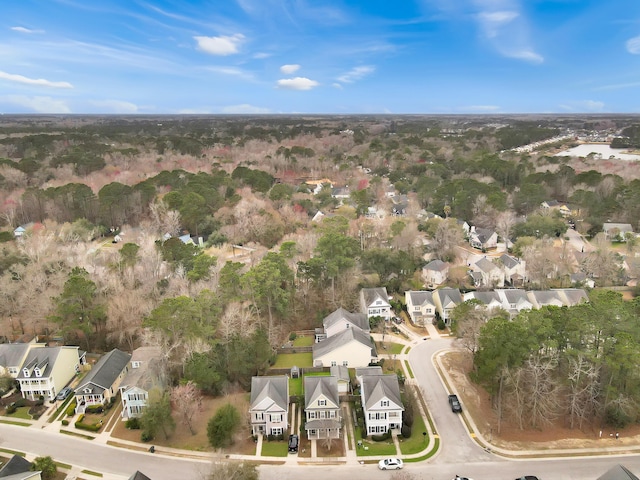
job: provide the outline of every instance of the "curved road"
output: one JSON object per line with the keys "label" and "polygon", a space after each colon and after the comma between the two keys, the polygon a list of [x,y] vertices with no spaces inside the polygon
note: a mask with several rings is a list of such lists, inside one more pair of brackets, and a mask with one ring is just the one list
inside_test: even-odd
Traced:
{"label": "curved road", "polygon": [[[450,479],[457,474],[471,477],[475,480],[509,480],[526,474],[536,475],[545,480],[594,480],[618,462],[635,472],[640,472],[640,455],[581,457],[554,459],[507,460],[487,453],[470,438],[459,415],[453,414],[449,408],[446,391],[432,363],[432,358],[435,353],[451,346],[452,339],[418,340],[409,353],[409,358],[414,375],[424,395],[441,439],[441,449],[435,457],[426,462],[406,463],[405,470],[420,480]],[[50,455],[60,462],[67,463],[86,469],[106,473],[104,480],[126,479],[138,469],[154,480],[203,480],[210,467],[210,462],[125,450],[48,431],[0,423],[0,446],[26,452],[37,456]],[[374,464],[361,465],[304,466],[294,465],[261,465],[260,473],[261,480],[324,480],[328,478],[358,480],[389,479],[392,473],[379,471]]]}

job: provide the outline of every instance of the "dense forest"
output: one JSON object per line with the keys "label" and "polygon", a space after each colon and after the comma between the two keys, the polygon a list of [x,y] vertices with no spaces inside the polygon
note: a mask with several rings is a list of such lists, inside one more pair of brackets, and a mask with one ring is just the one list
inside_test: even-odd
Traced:
{"label": "dense forest", "polygon": [[[267,368],[275,350],[292,330],[314,328],[335,308],[357,309],[359,288],[383,285],[393,294],[424,287],[419,270],[430,259],[453,260],[464,237],[457,220],[496,231],[514,254],[527,259],[533,288],[561,287],[570,272],[566,252],[550,248],[571,227],[592,240],[595,250],[584,263],[598,286],[624,285],[635,267],[621,268],[624,259],[635,256],[637,238],[625,238],[624,247],[613,250],[601,237],[603,222],[629,223],[637,230],[640,217],[640,170],[635,162],[554,155],[577,144],[580,136],[614,137],[613,146],[637,147],[638,118],[594,116],[558,117],[405,116],[391,117],[246,117],[166,116],[160,117],[2,116],[0,128],[0,335],[10,340],[24,334],[48,335],[96,352],[118,347],[129,351],[141,344],[162,344],[174,377],[191,379],[208,392],[219,393],[232,384],[247,385],[252,375]],[[611,360],[625,344],[625,355],[634,353],[638,344],[633,328],[637,305],[595,296],[585,311],[538,311],[512,321],[490,320],[474,348],[476,375],[506,411],[535,427],[544,419],[571,409],[571,421],[578,424],[594,412],[616,423],[636,420],[637,376]],[[546,388],[562,392],[563,401],[536,411],[519,388],[542,369],[555,372]],[[606,314],[612,328],[594,333],[600,301],[615,305],[621,320]],[[569,218],[539,208],[548,199],[568,203],[572,212]],[[501,356],[490,350],[500,335],[521,339]],[[598,372],[587,386],[583,376],[573,384],[559,380],[582,369]],[[450,277],[451,287],[473,288],[464,272]],[[585,332],[567,327],[588,314],[593,321]],[[381,211],[393,212],[398,198],[407,199],[402,214],[378,215]],[[573,401],[572,392],[588,387],[591,397]],[[551,142],[523,153],[515,148],[541,141]],[[346,198],[338,198],[331,187],[347,188]],[[26,227],[20,239],[13,238],[17,226]]]}

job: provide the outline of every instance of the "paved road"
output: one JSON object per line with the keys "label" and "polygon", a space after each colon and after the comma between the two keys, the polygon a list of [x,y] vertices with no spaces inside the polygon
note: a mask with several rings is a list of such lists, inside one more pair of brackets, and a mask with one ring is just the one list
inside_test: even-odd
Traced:
{"label": "paved road", "polygon": [[[441,448],[438,454],[427,462],[407,463],[405,469],[419,480],[451,479],[456,474],[469,476],[476,480],[510,480],[526,474],[534,474],[545,480],[594,480],[618,462],[633,471],[640,472],[640,455],[593,457],[577,457],[565,459],[507,460],[487,453],[470,438],[458,415],[451,413],[446,397],[447,393],[432,363],[432,357],[436,352],[450,347],[452,340],[447,338],[418,340],[409,355],[413,372],[423,391],[441,439]],[[126,480],[135,470],[140,470],[153,480],[203,480],[210,468],[210,462],[125,450],[49,431],[0,423],[0,446],[25,452],[35,456],[50,455],[60,462],[67,463],[86,469],[105,473],[104,480]],[[328,478],[358,480],[389,480],[393,473],[379,471],[374,464],[305,466],[287,465],[261,465],[260,470],[261,480],[324,480]]]}

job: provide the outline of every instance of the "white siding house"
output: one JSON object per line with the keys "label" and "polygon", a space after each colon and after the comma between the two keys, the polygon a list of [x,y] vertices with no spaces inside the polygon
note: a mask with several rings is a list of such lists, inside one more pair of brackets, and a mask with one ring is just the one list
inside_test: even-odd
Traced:
{"label": "white siding house", "polygon": [[160,347],[148,347],[141,347],[133,351],[129,365],[129,369],[119,388],[121,394],[122,410],[122,418],[125,419],[135,417],[140,417],[148,402],[149,391],[155,387],[162,388],[166,385],[162,365],[162,352]]}
{"label": "white siding house", "polygon": [[252,430],[252,435],[284,435],[288,428],[289,388],[289,380],[287,376],[282,375],[280,376],[274,376],[252,377],[251,390],[250,407],[249,411]]}
{"label": "white siding house", "polygon": [[424,326],[428,323],[432,323],[435,318],[436,312],[436,305],[433,299],[433,292],[429,291],[405,291],[405,299],[408,313],[412,321],[415,325]]}
{"label": "white siding house", "polygon": [[361,386],[362,405],[364,412],[365,422],[367,435],[373,435],[386,433],[390,429],[400,429],[402,426],[402,413],[404,410],[401,399],[397,375],[393,374],[386,375],[362,375]]}
{"label": "white siding house", "polygon": [[337,378],[333,376],[304,376],[305,408],[306,421],[305,428],[309,439],[339,438],[342,424],[341,420]]}
{"label": "white siding house", "polygon": [[383,318],[387,321],[391,319],[391,306],[389,302],[389,297],[385,287],[379,287],[377,288],[365,288],[361,289],[360,295],[361,311],[369,318],[376,316],[379,316]]}

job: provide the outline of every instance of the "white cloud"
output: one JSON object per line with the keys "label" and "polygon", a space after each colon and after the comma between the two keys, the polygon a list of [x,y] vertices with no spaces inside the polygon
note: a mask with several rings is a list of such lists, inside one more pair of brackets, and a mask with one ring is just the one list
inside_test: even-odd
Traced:
{"label": "white cloud", "polygon": [[339,83],[336,82],[332,84],[332,87],[342,90],[343,88],[343,86]]}
{"label": "white cloud", "polygon": [[270,53],[262,52],[258,52],[253,55],[254,60],[255,59],[263,59],[271,57],[273,55]]}
{"label": "white cloud", "polygon": [[40,34],[44,33],[44,30],[42,30],[38,29],[38,30],[26,28],[27,27],[17,26],[13,26],[15,27],[10,27],[11,30],[22,33],[31,34]]}
{"label": "white cloud", "polygon": [[354,68],[348,72],[340,76],[337,80],[343,83],[352,83],[359,80],[375,71],[375,67],[371,66],[359,66]]}
{"label": "white cloud", "polygon": [[220,113],[229,114],[265,114],[270,113],[270,109],[255,106],[248,104],[241,104],[237,105],[232,105],[221,108]]}
{"label": "white cloud", "polygon": [[218,74],[233,76],[246,80],[253,80],[254,76],[250,73],[236,67],[228,66],[210,66],[205,69]]}
{"label": "white cloud", "polygon": [[320,84],[318,82],[305,77],[297,77],[289,79],[281,79],[276,82],[279,88],[295,90],[310,90],[313,88],[318,86]]}
{"label": "white cloud", "polygon": [[101,108],[103,113],[117,113],[130,114],[139,112],[139,108],[136,104],[129,102],[117,100],[96,100],[88,102],[92,105]]}
{"label": "white cloud", "polygon": [[635,36],[637,37],[630,38],[626,43],[626,48],[629,53],[637,55],[640,55],[640,36]]}
{"label": "white cloud", "polygon": [[231,36],[220,36],[216,37],[196,36],[194,38],[198,45],[198,49],[206,53],[219,56],[225,56],[238,53],[241,44],[245,38],[243,34],[235,34]]}
{"label": "white cloud", "polygon": [[73,85],[67,82],[59,82],[51,81],[44,79],[34,79],[23,76],[22,75],[12,74],[6,72],[0,71],[0,79],[2,79],[27,85],[42,86],[54,88],[74,88]]}
{"label": "white cloud", "polygon": [[538,64],[544,62],[544,57],[543,57],[535,52],[528,50],[512,51],[506,50],[504,53],[505,56],[518,59],[524,60],[529,62]]}
{"label": "white cloud", "polygon": [[299,70],[301,66],[297,64],[285,64],[280,67],[280,70],[283,74],[290,75],[294,73]]}
{"label": "white cloud", "polygon": [[71,109],[69,107],[63,100],[55,99],[51,97],[37,96],[31,97],[20,95],[8,95],[10,96],[0,97],[0,101],[5,101],[31,110],[37,113],[71,113]]}
{"label": "white cloud", "polygon": [[516,19],[520,15],[514,11],[493,11],[491,12],[482,12],[478,15],[478,19],[484,29],[487,36],[491,38],[497,36],[500,28]]}

